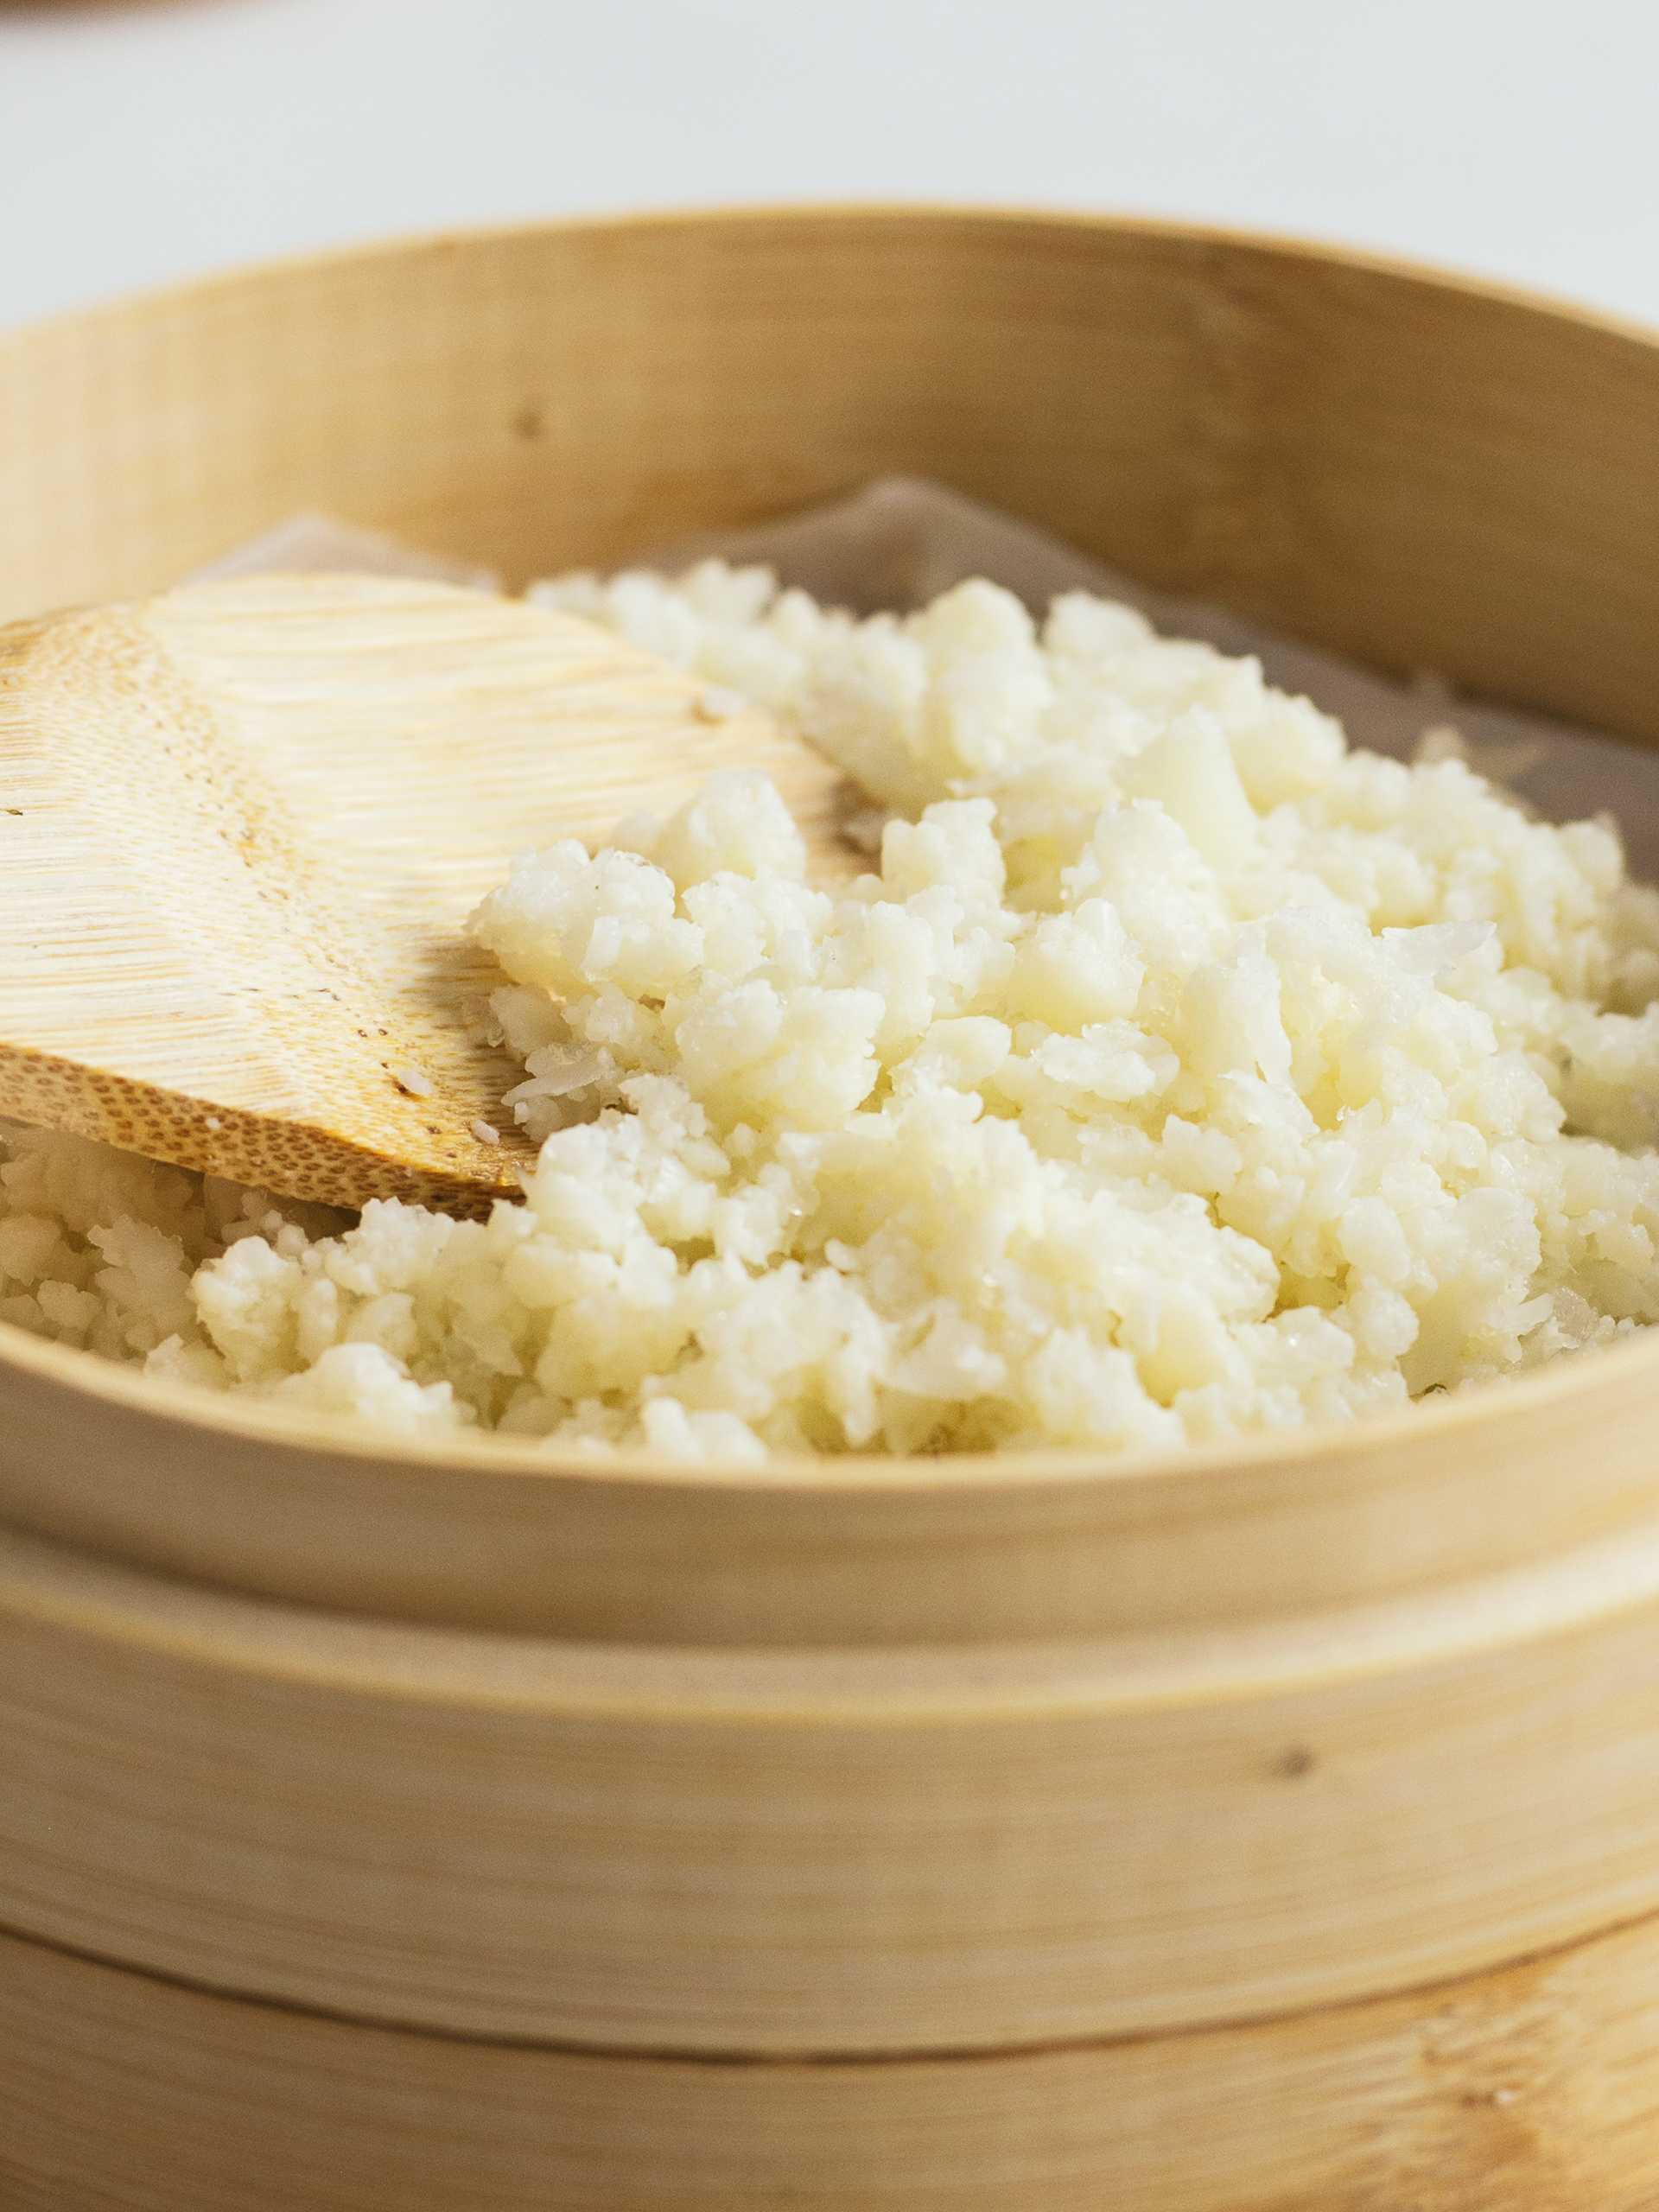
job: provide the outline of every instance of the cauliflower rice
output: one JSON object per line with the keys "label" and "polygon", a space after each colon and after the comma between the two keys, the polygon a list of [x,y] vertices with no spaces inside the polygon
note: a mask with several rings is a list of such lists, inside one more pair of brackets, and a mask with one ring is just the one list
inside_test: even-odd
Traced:
{"label": "cauliflower rice", "polygon": [[1629,884],[1610,822],[1535,823],[1440,741],[1414,767],[1347,747],[1336,721],[1266,685],[1255,662],[1156,637],[1132,609],[1075,593],[1057,600],[1039,634],[1018,600],[985,582],[962,584],[914,616],[855,621],[749,570],[707,562],[682,577],[568,578],[532,595],[601,623],[768,708],[846,768],[879,808],[880,870],[834,893],[807,886],[800,836],[762,779],[719,777],[667,823],[633,817],[594,858],[574,842],[523,855],[473,922],[512,980],[494,1008],[527,1074],[505,1105],[542,1145],[524,1199],[475,1223],[377,1201],[358,1223],[54,1134],[8,1126],[0,1182],[0,1319],[167,1377],[428,1434],[474,1425],[569,1451],[632,1446],[729,1462],[785,1452],[1163,1446],[1361,1415],[1610,1343],[1658,1319],[1659,893]]}

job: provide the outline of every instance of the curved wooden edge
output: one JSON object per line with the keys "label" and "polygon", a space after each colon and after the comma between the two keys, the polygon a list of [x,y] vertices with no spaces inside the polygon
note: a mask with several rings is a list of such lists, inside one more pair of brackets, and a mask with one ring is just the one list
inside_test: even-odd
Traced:
{"label": "curved wooden edge", "polygon": [[[902,207],[734,212],[522,226],[312,257],[82,314],[0,342],[0,601],[143,592],[307,499],[513,568],[620,556],[649,533],[756,518],[897,467],[939,474],[1154,578],[1220,595],[1362,657],[1421,666],[1659,741],[1649,579],[1659,555],[1659,346],[1605,321],[1358,254],[1135,219]],[[1069,1467],[1014,1461],[969,1470],[919,1473],[857,1466],[772,1471],[746,1491],[729,1471],[563,1470],[540,1520],[509,1446],[499,1490],[475,1452],[368,1456],[330,1442],[308,1475],[227,1410],[124,1428],[84,1363],[29,1363],[0,1332],[0,1386],[32,1441],[4,1440],[3,1511],[79,1540],[296,1599],[474,1622],[674,1637],[829,1640],[1046,1633],[1338,1600],[1497,1566],[1653,1510],[1633,1382],[1649,1348],[1516,1388],[1507,1421],[1494,1400],[1425,1409],[1418,1425],[1264,1440],[1182,1465],[1085,1461],[1086,1510]],[[651,1525],[711,1492],[703,1552],[674,1591]],[[751,1513],[755,1594],[715,1556]],[[1554,1453],[1592,1433],[1598,1452],[1571,1485],[1554,1479]],[[392,1490],[399,1537],[380,1567],[365,1529]],[[563,1579],[553,1563],[567,1522],[592,1508]],[[337,1473],[345,1503],[332,1516],[320,1493]],[[439,1466],[472,1477],[442,1498]],[[995,1571],[1011,1529],[1017,1572]]]}
{"label": "curved wooden edge", "polygon": [[963,2059],[893,2063],[716,2064],[515,2047],[371,2028],[212,1995],[0,1934],[0,2196],[12,2212],[407,2212],[418,2204],[496,2212],[1648,2212],[1659,2196],[1659,2061],[1650,1994],[1659,1979],[1659,1922],[1649,1919],[1578,1947],[1480,1977],[1363,2005],[1198,2033]]}
{"label": "curved wooden edge", "polygon": [[339,1453],[391,1471],[401,1465],[467,1471],[504,1471],[564,1482],[575,1478],[613,1488],[652,1486],[785,1496],[977,1493],[1017,1482],[1024,1489],[1102,1488],[1121,1492],[1148,1482],[1293,1467],[1362,1441],[1399,1445],[1443,1434],[1466,1451],[1471,1428],[1491,1436],[1495,1412],[1513,1410],[1517,1433],[1531,1430],[1564,1399],[1581,1400],[1586,1382],[1617,1376],[1650,1397],[1659,1383],[1659,1331],[1648,1332],[1605,1351],[1564,1358],[1504,1382],[1423,1398],[1402,1409],[1351,1422],[1314,1422],[1289,1431],[1252,1433],[1216,1443],[1103,1452],[1060,1448],[897,1457],[871,1452],[774,1457],[765,1462],[714,1466],[620,1447],[601,1460],[568,1458],[537,1440],[467,1430],[438,1439],[399,1438],[394,1447],[372,1429],[351,1430],[335,1419],[155,1378],[0,1320],[0,1372],[14,1368],[67,1394],[149,1412],[188,1428],[228,1437],[243,1435],[300,1448],[326,1444]]}
{"label": "curved wooden edge", "polygon": [[[416,397],[378,410],[379,442],[435,403],[441,434],[418,470],[389,492],[378,458],[294,422],[276,431],[289,500],[335,494],[377,527],[421,523],[470,558],[502,535],[501,477],[522,474],[513,441],[544,439],[540,467],[561,488],[547,516],[514,531],[514,574],[531,573],[518,556],[551,529],[563,560],[625,556],[652,526],[706,527],[722,502],[750,519],[890,466],[939,465],[954,434],[963,484],[1160,576],[1205,587],[1395,667],[1432,665],[1493,692],[1567,709],[1576,684],[1578,717],[1656,740],[1649,686],[1619,652],[1575,652],[1558,620],[1522,618],[1460,563],[1443,576],[1422,529],[1424,498],[1452,498],[1464,534],[1470,487],[1445,439],[1423,468],[1399,437],[1450,410],[1475,427],[1465,445],[1503,444],[1510,504],[1573,506],[1573,531],[1598,511],[1605,585],[1628,599],[1617,541],[1643,503],[1627,481],[1609,505],[1548,448],[1595,441],[1608,408],[1651,401],[1654,334],[1611,317],[1490,282],[1310,241],[1128,217],[919,204],[682,211],[475,229],[341,249],[210,276],[54,319],[0,342],[0,379],[21,397],[92,391],[100,404],[38,435],[22,416],[15,553],[0,542],[0,613],[156,589],[272,515],[246,505],[269,461],[240,415],[241,451],[226,467],[220,427],[181,417],[176,403],[213,374],[202,358],[269,324],[259,372],[273,391],[315,341],[301,326],[321,306],[323,340],[384,386],[415,377]],[[1084,264],[1128,291],[1155,350],[1179,331],[1176,389],[1141,360],[1157,397],[1135,388],[1109,448],[1148,447],[1130,506],[1165,476],[1151,512],[1128,518],[1120,495],[1103,519],[1097,469],[1047,467],[1024,436],[987,438],[982,411],[945,391],[918,454],[915,420],[887,388],[918,373],[912,348],[816,344],[845,387],[826,434],[787,416],[798,451],[778,454],[744,392],[715,395],[747,434],[728,481],[659,461],[643,486],[628,479],[638,423],[606,452],[618,496],[591,515],[592,485],[563,483],[541,410],[522,396],[478,452],[479,413],[494,413],[497,372],[523,378],[546,344],[550,280],[579,324],[594,295],[611,299],[623,350],[641,334],[640,304],[719,323],[734,272],[781,254],[780,269],[816,260],[867,322],[889,311],[895,268],[906,306],[944,326],[950,362],[1008,398],[998,346],[974,343],[985,284],[948,281],[944,263],[975,261],[996,292],[1021,292],[1014,343],[1036,344],[1060,294],[1058,331],[1102,314],[1078,293]],[[149,409],[106,526],[90,532],[85,483],[64,486],[96,442],[110,391],[118,362]],[[160,451],[180,440],[192,447],[194,500],[144,512]],[[473,309],[456,324],[473,392],[464,404],[443,369],[441,299]],[[1586,550],[1554,530],[1541,563],[1577,585]],[[1358,524],[1382,564],[1361,577],[1330,553]],[[1483,530],[1503,524],[1504,563],[1538,534],[1523,518],[1481,516]],[[763,375],[783,348],[747,327],[737,341]],[[1077,439],[1071,385],[1035,412]],[[1404,522],[1417,557],[1403,587],[1389,543]],[[779,329],[801,303],[773,275],[768,298]],[[419,363],[404,359],[391,327],[412,311]],[[1541,383],[1549,408],[1544,448],[1525,428]],[[581,414],[594,396],[566,382],[557,411]],[[1496,365],[1502,423],[1480,416]],[[1486,629],[1508,631],[1509,658],[1482,651]],[[629,376],[622,416],[652,414]],[[1585,385],[1575,410],[1560,404],[1576,367]],[[670,410],[681,439],[709,429]],[[1394,511],[1369,531],[1364,509],[1379,502]],[[716,375],[705,344],[691,373]],[[589,531],[567,545],[572,509]]]}
{"label": "curved wooden edge", "polygon": [[1459,264],[1423,261],[1312,234],[1136,213],[1058,208],[1026,202],[804,199],[775,203],[743,202],[591,213],[409,232],[280,255],[126,290],[111,299],[67,308],[0,334],[0,351],[57,343],[264,283],[398,259],[452,255],[484,245],[564,238],[696,236],[715,228],[741,232],[760,224],[905,226],[928,221],[1018,231],[1037,228],[1281,257],[1421,285],[1478,302],[1555,316],[1614,338],[1659,344],[1659,329],[1581,298],[1501,280]]}
{"label": "curved wooden edge", "polygon": [[14,1525],[171,1573],[293,1602],[423,1622],[647,1643],[746,1646],[976,1643],[1215,1625],[1382,1599],[1519,1567],[1659,1519],[1659,1462],[1651,1447],[1651,1407],[1659,1390],[1659,1339],[1636,1343],[1527,1378],[1370,1421],[1154,1455],[1045,1454],[899,1461],[860,1458],[728,1469],[631,1455],[577,1462],[512,1440],[388,1440],[248,1402],[168,1385],[0,1324],[0,1515]]}
{"label": "curved wooden edge", "polygon": [[372,2019],[591,2045],[740,2054],[982,2048],[1204,2024],[1413,1986],[1582,1936],[1659,1905],[1659,1549],[1611,1545],[1551,1570],[1409,1605],[1241,1633],[912,1653],[677,1653],[416,1629],[274,1606],[172,1585],[12,1537],[0,1544],[0,1925],[207,1984]]}

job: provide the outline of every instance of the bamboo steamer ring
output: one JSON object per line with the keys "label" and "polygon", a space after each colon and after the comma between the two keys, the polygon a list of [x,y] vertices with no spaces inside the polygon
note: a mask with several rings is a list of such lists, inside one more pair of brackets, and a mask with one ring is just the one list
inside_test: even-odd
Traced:
{"label": "bamboo steamer ring", "polygon": [[[141,2171],[175,2173],[179,2203],[306,2202],[407,2203],[407,2179],[365,2149],[416,2112],[459,2172],[475,2108],[498,2125],[489,2204],[875,2204],[1246,2208],[1649,2206],[1659,2067],[1637,2031],[1659,1909],[1659,1475],[1649,1445],[1656,1359],[1646,1344],[1376,1426],[1174,1459],[845,1465],[817,1473],[561,1467],[505,1446],[385,1452],[175,1396],[7,1331],[0,1357],[0,1980],[50,2032],[0,2038],[0,2113],[26,2100],[52,2122],[0,2133],[0,2175],[39,2204],[74,2170],[109,2202],[148,2203]],[[938,474],[1169,587],[1205,593],[1336,647],[1658,743],[1659,346],[1592,318],[1351,257],[1142,224],[868,210],[585,224],[385,248],[253,273],[49,326],[0,345],[0,613],[147,591],[305,505],[527,575],[806,504],[886,469]],[[201,2072],[198,2044],[224,2031],[237,2063]]]}

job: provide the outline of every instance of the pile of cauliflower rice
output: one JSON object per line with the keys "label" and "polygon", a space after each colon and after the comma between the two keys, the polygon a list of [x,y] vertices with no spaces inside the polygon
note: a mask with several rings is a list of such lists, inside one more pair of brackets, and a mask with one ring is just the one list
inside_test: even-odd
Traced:
{"label": "pile of cauliflower rice", "polygon": [[569,1452],[630,1447],[729,1462],[788,1453],[1167,1446],[1363,1414],[1517,1373],[1658,1319],[1659,894],[1627,883],[1613,825],[1532,822],[1440,741],[1414,767],[1347,747],[1336,721],[1267,687],[1255,662],[1154,636],[1135,612],[1079,594],[1058,598],[1040,632],[1016,599],[985,582],[962,584],[914,616],[855,620],[776,588],[769,572],[706,563],[682,577],[569,578],[534,592],[763,704],[846,769],[877,809],[880,868],[834,893],[809,886],[797,829],[763,779],[721,776],[669,822],[631,818],[595,857],[572,842],[522,856],[472,924],[511,978],[494,1014],[527,1071],[508,1106],[542,1146],[524,1198],[477,1223],[380,1201],[358,1223],[42,1131],[8,1128],[0,1173],[0,1318],[170,1378],[416,1433],[480,1427]]}

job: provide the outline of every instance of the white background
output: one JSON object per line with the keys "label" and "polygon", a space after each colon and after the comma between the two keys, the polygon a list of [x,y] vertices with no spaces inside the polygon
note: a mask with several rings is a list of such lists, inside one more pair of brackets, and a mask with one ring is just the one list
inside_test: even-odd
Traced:
{"label": "white background", "polygon": [[110,294],[234,263],[382,234],[540,214],[761,200],[906,198],[1157,212],[1361,244],[1537,287],[1659,325],[1659,3],[1643,0],[198,0],[50,7],[0,3],[0,327]]}

